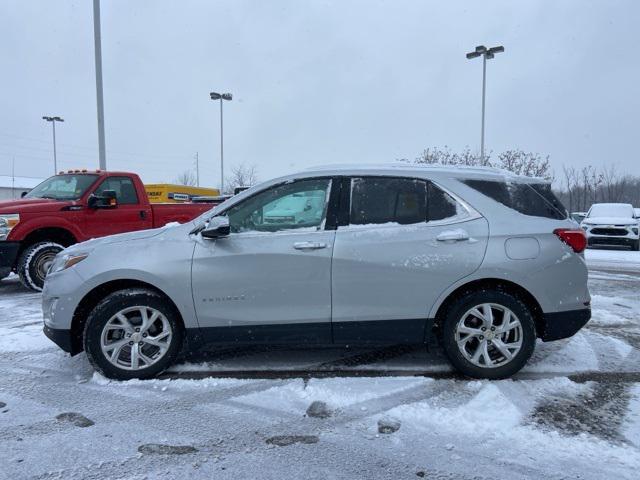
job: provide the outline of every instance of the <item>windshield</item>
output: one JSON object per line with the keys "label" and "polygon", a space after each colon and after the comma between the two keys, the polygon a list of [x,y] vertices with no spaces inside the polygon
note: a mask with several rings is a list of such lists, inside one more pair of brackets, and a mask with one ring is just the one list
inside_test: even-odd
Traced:
{"label": "windshield", "polygon": [[98,175],[79,174],[75,175],[69,174],[53,176],[41,183],[28,193],[24,198],[47,198],[59,200],[75,200],[80,198],[95,181],[98,177]]}
{"label": "windshield", "polygon": [[633,218],[634,215],[633,208],[630,204],[596,204],[591,207],[587,218],[600,217],[614,217]]}

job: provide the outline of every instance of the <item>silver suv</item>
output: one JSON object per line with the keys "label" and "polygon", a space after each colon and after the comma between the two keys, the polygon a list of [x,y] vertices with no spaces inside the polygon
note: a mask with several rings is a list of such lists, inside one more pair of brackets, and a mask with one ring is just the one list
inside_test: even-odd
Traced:
{"label": "silver suv", "polygon": [[74,355],[84,350],[94,367],[108,377],[120,379],[153,377],[168,367],[182,348],[193,350],[205,344],[306,344],[373,345],[419,343],[438,338],[453,365],[467,376],[502,379],[520,370],[531,356],[538,337],[545,341],[570,337],[590,319],[590,301],[584,257],[585,237],[544,181],[512,176],[497,170],[465,168],[423,167],[404,164],[385,167],[347,167],[313,170],[272,180],[240,193],[189,224],[107,237],[75,245],[57,255],[43,290],[44,332],[64,350]]}

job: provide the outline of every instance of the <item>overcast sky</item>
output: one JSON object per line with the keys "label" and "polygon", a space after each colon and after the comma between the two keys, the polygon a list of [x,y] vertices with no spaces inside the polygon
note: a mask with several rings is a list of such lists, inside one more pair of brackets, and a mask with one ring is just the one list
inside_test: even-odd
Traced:
{"label": "overcast sky", "polygon": [[[506,51],[487,63],[487,149],[497,152],[514,147],[550,155],[556,172],[564,165],[617,164],[621,170],[639,175],[640,47],[640,2],[636,1],[330,1],[152,1],[102,0],[102,37],[107,160],[108,168],[137,171],[146,182],[171,181],[195,165],[194,154],[199,152],[202,185],[219,184],[219,105],[208,99],[210,90],[233,92],[233,101],[225,103],[225,165],[256,164],[261,180],[311,166],[328,163],[383,162],[415,157],[428,146],[479,149],[482,61],[465,59],[465,53],[478,45],[504,45]],[[45,177],[53,172],[51,126],[40,119],[44,115],[61,115],[66,121],[57,128],[59,168],[98,167],[92,1],[2,0],[0,7],[0,83],[0,174],[9,174],[14,157],[16,175]]]}

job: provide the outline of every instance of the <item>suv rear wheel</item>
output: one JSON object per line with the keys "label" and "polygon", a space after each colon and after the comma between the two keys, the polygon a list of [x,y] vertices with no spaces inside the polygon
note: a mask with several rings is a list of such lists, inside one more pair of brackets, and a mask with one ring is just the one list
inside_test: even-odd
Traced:
{"label": "suv rear wheel", "polygon": [[152,290],[140,289],[119,290],[109,295],[98,304],[89,315],[84,332],[84,346],[88,359],[97,370],[107,377],[122,380],[137,378],[151,378],[162,372],[173,363],[182,345],[183,331],[176,308],[166,299]]}
{"label": "suv rear wheel", "polygon": [[519,299],[510,293],[495,289],[474,292],[461,297],[449,308],[445,316],[442,332],[444,349],[452,364],[465,375],[478,378],[497,379],[509,377],[519,371],[526,363],[534,351],[536,337],[534,320],[527,306]]}
{"label": "suv rear wheel", "polygon": [[20,255],[17,266],[17,272],[23,285],[28,288],[35,291],[42,291],[46,275],[53,260],[56,255],[66,247],[54,242],[45,241],[36,243],[26,248]]}

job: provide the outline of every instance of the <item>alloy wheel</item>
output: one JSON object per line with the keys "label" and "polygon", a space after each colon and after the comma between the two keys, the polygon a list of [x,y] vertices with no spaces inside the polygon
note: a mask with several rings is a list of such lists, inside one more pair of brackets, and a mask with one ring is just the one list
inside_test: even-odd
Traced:
{"label": "alloy wheel", "polygon": [[167,352],[171,344],[173,334],[170,323],[163,313],[153,308],[146,306],[132,306],[119,311],[108,320],[102,331],[100,343],[102,353],[109,362],[120,369],[131,370],[141,370],[157,363]]}
{"label": "alloy wheel", "polygon": [[492,303],[484,303],[470,309],[461,317],[456,326],[455,338],[458,348],[466,360],[479,367],[486,368],[496,368],[508,364],[518,353],[522,349],[523,335],[523,330],[521,322],[511,310],[504,306]]}

